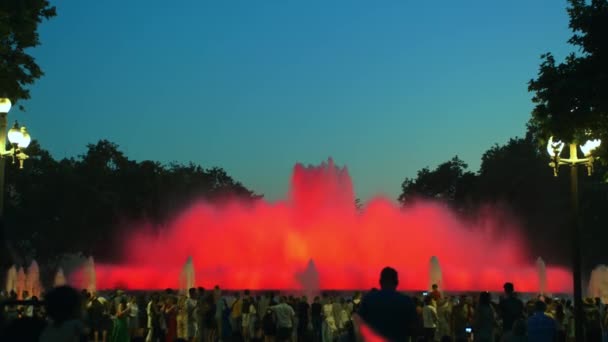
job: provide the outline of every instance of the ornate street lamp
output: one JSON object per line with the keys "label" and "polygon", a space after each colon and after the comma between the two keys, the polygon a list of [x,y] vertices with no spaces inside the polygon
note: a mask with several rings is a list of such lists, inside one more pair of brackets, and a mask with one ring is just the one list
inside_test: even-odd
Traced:
{"label": "ornate street lamp", "polygon": [[573,167],[580,165],[586,166],[589,177],[593,172],[593,164],[595,159],[592,153],[595,149],[601,145],[601,140],[599,139],[587,140],[580,148],[584,156],[583,158],[578,158],[578,150],[579,146],[575,143],[570,143],[569,146],[570,154],[569,158],[561,158],[561,153],[566,143],[559,141],[554,141],[553,137],[550,137],[547,146],[547,150],[552,159],[549,165],[554,169],[554,176],[558,176],[559,172],[559,166],[564,165],[569,165]]}
{"label": "ornate street lamp", "polygon": [[572,265],[573,275],[575,335],[579,338],[583,336],[583,321],[584,313],[582,299],[581,251],[580,240],[579,196],[578,187],[578,169],[579,165],[584,165],[589,176],[593,173],[593,164],[595,159],[592,153],[601,143],[600,139],[589,140],[579,147],[583,154],[583,158],[578,157],[578,152],[579,146],[575,143],[569,143],[569,158],[560,158],[565,145],[562,141],[554,141],[553,137],[550,137],[547,147],[547,151],[551,157],[552,161],[548,164],[553,170],[554,176],[558,177],[560,165],[570,165],[571,185],[572,225]]}
{"label": "ornate street lamp", "polygon": [[[19,160],[19,167],[23,169],[23,161],[29,157],[23,150],[28,147],[31,141],[31,137],[25,127],[20,127],[16,121],[14,125],[10,130],[8,130],[7,117],[12,106],[11,99],[0,97],[0,220],[2,220],[4,199],[4,183],[5,171],[4,166],[6,157],[11,157],[13,163],[15,163],[15,159]],[[10,149],[6,150],[7,142],[7,137],[9,143]],[[0,236],[2,233],[0,230]]]}

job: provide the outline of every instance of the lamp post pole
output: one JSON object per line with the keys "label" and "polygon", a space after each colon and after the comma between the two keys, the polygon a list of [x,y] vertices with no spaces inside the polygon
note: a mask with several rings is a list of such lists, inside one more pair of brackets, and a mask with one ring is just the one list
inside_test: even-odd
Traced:
{"label": "lamp post pole", "polygon": [[[21,150],[29,145],[31,138],[25,127],[20,127],[16,122],[13,128],[8,131],[8,113],[11,108],[11,102],[8,98],[0,97],[0,254],[1,262],[8,260],[7,256],[9,247],[6,235],[4,215],[5,183],[5,171],[6,157],[12,157],[13,164],[17,158],[21,169],[23,166],[23,161],[29,157]],[[7,140],[13,146],[8,151],[6,148]]]}
{"label": "lamp post pole", "polygon": [[560,141],[554,141],[551,136],[547,146],[547,150],[552,159],[549,165],[553,168],[554,176],[558,176],[560,165],[566,165],[570,166],[570,188],[572,216],[571,221],[571,238],[573,285],[575,336],[577,341],[584,341],[584,337],[583,320],[584,314],[582,298],[582,280],[581,271],[582,265],[580,232],[581,230],[581,223],[579,209],[578,166],[582,165],[586,166],[588,175],[592,175],[594,159],[592,151],[601,145],[601,139],[587,140],[580,148],[584,155],[583,159],[578,157],[578,150],[579,146],[574,142],[569,144],[569,157],[565,159],[561,158],[560,155],[565,144]]}
{"label": "lamp post pole", "polygon": [[[5,173],[5,158],[0,158],[0,225],[3,225],[4,211],[4,195]],[[7,117],[8,113],[0,113],[0,151],[6,151],[6,146],[7,132],[8,122]],[[2,239],[4,238],[3,233],[4,233],[3,228],[1,233],[2,235]]]}
{"label": "lamp post pole", "polygon": [[[571,195],[572,217],[572,250],[573,288],[575,323],[575,336],[577,340],[584,341],[583,322],[584,313],[582,300],[581,257],[580,234],[579,203],[578,176],[578,164],[570,164],[570,185]],[[570,144],[570,159],[577,155],[577,144]]]}
{"label": "lamp post pole", "polygon": [[[8,242],[6,238],[5,228],[4,211],[4,201],[5,171],[5,164],[6,158],[0,156],[0,251],[1,249],[0,256],[3,260],[1,262],[5,262],[10,260],[9,255],[9,249]],[[8,113],[3,111],[0,114],[0,151],[5,151],[7,135],[7,119]]]}

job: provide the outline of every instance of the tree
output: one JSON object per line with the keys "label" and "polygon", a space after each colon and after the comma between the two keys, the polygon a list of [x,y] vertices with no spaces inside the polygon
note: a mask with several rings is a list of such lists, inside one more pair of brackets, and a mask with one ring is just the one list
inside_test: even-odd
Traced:
{"label": "tree", "polygon": [[0,97],[8,97],[15,103],[21,99],[30,99],[30,94],[27,86],[32,84],[43,75],[43,71],[32,56],[28,54],[28,50],[39,45],[38,25],[44,20],[48,20],[56,15],[56,9],[46,0],[2,0],[0,4]]}
{"label": "tree", "polygon": [[184,165],[175,163],[168,166],[152,161],[138,162],[128,159],[115,143],[103,140],[89,146],[82,156],[57,161],[34,140],[28,148],[29,158],[22,171],[9,164],[5,200],[7,207],[7,231],[18,253],[16,260],[22,262],[31,257],[50,260],[67,253],[79,253],[92,254],[102,260],[113,261],[118,255],[116,239],[128,234],[134,223],[148,223],[161,229],[175,214],[195,200],[204,199],[214,201],[230,197],[252,202],[260,197],[218,167],[207,169],[192,163]]}
{"label": "tree", "polygon": [[469,190],[473,182],[474,174],[465,170],[469,166],[455,155],[451,160],[441,164],[431,171],[428,167],[419,170],[416,179],[406,178],[402,184],[402,192],[398,199],[403,204],[407,204],[419,198],[440,199],[452,204],[458,204],[457,200],[461,200],[466,198],[465,191]]}
{"label": "tree", "polygon": [[[510,222],[518,224],[527,240],[527,249],[531,251],[530,257],[542,256],[554,263],[567,265],[570,261],[568,254],[562,252],[570,248],[568,234],[561,234],[569,225],[569,179],[565,177],[554,178],[548,163],[548,156],[540,149],[530,132],[525,138],[512,138],[505,144],[493,146],[483,154],[479,171],[475,173],[466,171],[466,164],[456,157],[451,160],[441,164],[436,169],[422,168],[414,179],[406,178],[402,186],[402,193],[399,198],[401,203],[408,204],[418,198],[430,199],[442,202],[459,211],[460,218],[466,219],[476,219],[480,209],[489,209],[495,213],[499,213]],[[582,242],[585,246],[584,255],[587,271],[602,260],[603,242],[608,238],[608,234],[605,230],[605,223],[608,219],[608,184],[603,183],[600,176],[608,168],[599,164],[597,172],[591,178],[581,174],[580,182],[582,191],[586,195],[581,197],[581,215],[586,223]]]}
{"label": "tree", "polygon": [[[608,0],[592,0],[589,4],[584,0],[569,0],[568,12],[570,17],[569,25],[574,34],[567,42],[579,49],[579,53],[570,53],[562,63],[557,63],[553,55],[548,53],[541,56],[542,60],[537,78],[530,81],[528,90],[534,93],[532,101],[536,104],[528,125],[540,143],[544,144],[549,136],[553,135],[564,141],[580,142],[587,140],[589,135],[608,141],[608,100],[606,96],[608,89],[608,13]],[[605,146],[598,152],[604,156],[608,150]]]}

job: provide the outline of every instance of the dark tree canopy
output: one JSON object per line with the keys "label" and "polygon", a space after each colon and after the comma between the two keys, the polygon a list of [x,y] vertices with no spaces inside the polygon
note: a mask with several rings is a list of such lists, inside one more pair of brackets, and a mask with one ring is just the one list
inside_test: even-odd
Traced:
{"label": "dark tree canopy", "polygon": [[7,165],[6,209],[7,235],[22,254],[48,260],[66,253],[89,253],[106,260],[116,258],[115,239],[127,233],[134,223],[148,223],[160,229],[182,209],[196,200],[220,200],[228,197],[246,201],[256,200],[261,197],[236,181],[220,167],[206,168],[191,163],[184,165],[176,163],[165,165],[152,161],[136,161],[128,159],[115,143],[102,140],[88,146],[86,153],[76,158],[56,160],[35,141],[28,147],[29,158],[21,171],[15,166]]}
{"label": "dark tree canopy", "polygon": [[468,165],[456,156],[451,159],[451,160],[441,164],[431,171],[428,167],[419,170],[415,179],[406,178],[402,184],[402,193],[397,200],[404,204],[410,203],[418,198],[443,199],[449,202],[453,202],[464,199],[466,197],[464,193],[466,184],[471,180],[473,174],[466,171]]}
{"label": "dark tree canopy", "polygon": [[[608,0],[569,0],[568,12],[570,17],[569,25],[574,35],[567,41],[580,51],[571,54],[559,64],[551,53],[543,54],[537,78],[530,81],[528,90],[533,93],[533,101],[536,105],[533,111],[529,126],[540,142],[544,143],[549,136],[553,135],[564,141],[582,142],[592,136],[608,142],[608,71]],[[605,145],[599,154],[607,155]]]}
{"label": "dark tree canopy", "polygon": [[46,0],[1,0],[0,5],[0,97],[8,97],[15,103],[21,99],[30,99],[30,94],[27,88],[43,75],[43,71],[32,56],[28,53],[31,48],[40,45],[38,30],[38,25],[44,20],[48,20],[56,15],[56,9]]}
{"label": "dark tree canopy", "polygon": [[[403,184],[399,201],[405,205],[417,199],[431,199],[441,201],[461,213],[463,219],[475,218],[476,213],[489,208],[505,215],[507,219],[520,225],[528,243],[528,249],[533,253],[530,257],[542,256],[554,263],[568,264],[570,243],[568,234],[570,213],[569,177],[554,177],[548,165],[548,157],[538,146],[532,135],[528,134],[525,138],[510,139],[506,144],[493,146],[483,154],[479,171],[474,173],[466,171],[466,164],[456,157],[432,170],[428,168],[421,169],[414,179],[406,178]],[[581,214],[584,219],[583,238],[586,267],[590,268],[603,261],[603,243],[608,237],[605,226],[608,221],[608,185],[602,181],[601,176],[607,169],[599,164],[597,172],[592,177],[588,177],[581,172],[580,178],[581,190]]]}

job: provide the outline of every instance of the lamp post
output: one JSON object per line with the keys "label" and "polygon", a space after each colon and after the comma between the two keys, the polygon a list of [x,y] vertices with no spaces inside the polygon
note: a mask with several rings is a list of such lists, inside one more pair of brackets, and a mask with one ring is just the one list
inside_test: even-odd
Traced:
{"label": "lamp post", "polygon": [[583,341],[583,316],[584,314],[582,301],[581,258],[580,235],[579,203],[578,180],[578,166],[583,164],[586,168],[589,176],[593,173],[593,164],[595,159],[592,154],[593,150],[600,146],[602,140],[596,139],[587,141],[579,147],[583,154],[583,158],[578,158],[578,152],[579,146],[575,143],[569,143],[569,158],[561,158],[561,153],[565,145],[562,141],[554,141],[552,136],[548,142],[547,151],[553,160],[548,164],[553,168],[554,176],[557,177],[559,173],[559,168],[562,164],[570,166],[570,177],[572,216],[572,260],[574,293],[575,325],[575,334],[576,340]]}
{"label": "lamp post", "polygon": [[[19,162],[19,167],[23,169],[23,161],[29,157],[22,150],[27,148],[31,142],[31,138],[25,127],[19,127],[17,121],[11,129],[7,131],[8,123],[7,117],[12,105],[10,99],[0,97],[0,249],[6,250],[4,231],[4,196],[5,174],[5,162],[7,157],[12,159],[14,165],[16,158]],[[6,148],[7,138],[11,148],[7,150]]]}

